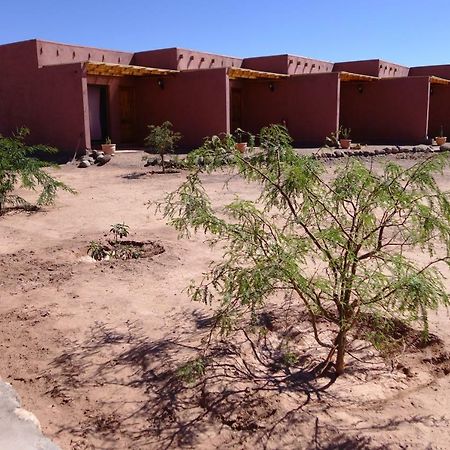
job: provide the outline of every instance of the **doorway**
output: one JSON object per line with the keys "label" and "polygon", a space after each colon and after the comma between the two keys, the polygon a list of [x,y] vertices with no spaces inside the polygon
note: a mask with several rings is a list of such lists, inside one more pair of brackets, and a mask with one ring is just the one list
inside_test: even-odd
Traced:
{"label": "doorway", "polygon": [[238,128],[242,128],[242,90],[238,88],[231,88],[231,105],[230,111],[231,109],[230,125],[231,127],[230,132],[233,133]]}
{"label": "doorway", "polygon": [[108,91],[108,87],[103,85],[88,85],[88,94],[89,116],[90,125],[91,143],[96,144],[104,143],[109,134],[108,125],[108,111],[107,107]]}
{"label": "doorway", "polygon": [[134,87],[130,86],[121,86],[119,89],[120,115],[120,128],[121,144],[134,144],[136,140],[135,129],[136,131],[136,113],[135,100],[136,96]]}

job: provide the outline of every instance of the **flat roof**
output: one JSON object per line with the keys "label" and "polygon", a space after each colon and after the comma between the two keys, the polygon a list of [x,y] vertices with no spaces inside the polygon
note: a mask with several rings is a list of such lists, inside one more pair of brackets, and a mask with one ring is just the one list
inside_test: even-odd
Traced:
{"label": "flat roof", "polygon": [[179,72],[175,70],[163,69],[132,65],[97,62],[89,62],[91,61],[85,63],[87,74],[92,75],[115,76],[136,76],[167,75],[177,73]]}

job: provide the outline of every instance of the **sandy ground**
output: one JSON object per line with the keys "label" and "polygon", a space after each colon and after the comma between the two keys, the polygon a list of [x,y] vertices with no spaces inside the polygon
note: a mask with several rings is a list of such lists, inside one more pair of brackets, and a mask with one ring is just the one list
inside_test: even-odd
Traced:
{"label": "sandy ground", "polygon": [[[449,317],[445,309],[431,315],[431,331],[444,342],[403,356],[399,364],[388,363],[362,340],[355,343],[348,373],[334,382],[330,378],[312,379],[305,370],[300,376],[274,369],[269,373],[257,364],[252,353],[253,337],[243,332],[235,333],[230,343],[218,345],[224,363],[216,365],[214,375],[192,385],[181,384],[174,374],[179,366],[197,354],[201,339],[207,335],[211,311],[207,306],[191,303],[184,289],[192,279],[200,279],[210,260],[219,257],[203,241],[203,235],[182,241],[158,214],[145,206],[146,201],[161,199],[164,192],[174,190],[186,174],[151,175],[144,169],[140,154],[119,154],[107,166],[79,169],[71,165],[64,166],[55,174],[79,192],[76,197],[62,192],[54,206],[34,213],[11,212],[0,218],[0,375],[18,391],[25,407],[38,417],[45,433],[64,449],[256,448],[337,449],[450,449],[450,336]],[[89,241],[102,238],[112,223],[124,222],[130,226],[132,239],[157,241],[164,246],[166,252],[151,258],[132,261],[94,262],[85,256]],[[209,192],[221,205],[233,198],[235,191],[252,199],[256,194],[253,187],[234,179],[227,194],[223,189],[224,174],[214,174],[205,179]],[[449,188],[450,173],[446,173],[440,183]],[[311,354],[314,345],[306,339],[301,342]],[[275,331],[269,338],[273,349],[278,345]]]}

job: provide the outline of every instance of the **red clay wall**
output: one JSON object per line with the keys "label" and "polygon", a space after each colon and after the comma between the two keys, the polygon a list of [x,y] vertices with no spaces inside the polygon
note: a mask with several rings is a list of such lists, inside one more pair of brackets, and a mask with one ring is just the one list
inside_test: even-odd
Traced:
{"label": "red clay wall", "polygon": [[181,148],[194,148],[201,145],[204,137],[229,130],[229,90],[226,69],[214,69],[206,71],[188,71],[162,78],[164,85],[164,90],[157,85],[158,78],[137,79],[136,83],[138,103],[137,101],[140,135],[141,143],[147,133],[146,125],[151,124],[160,124],[167,120],[172,122],[175,130],[181,132],[183,139],[180,144]]}
{"label": "red clay wall", "polygon": [[182,71],[189,70],[196,70],[217,68],[226,67],[241,67],[242,59],[220,55],[177,48],[167,48],[169,49],[154,50],[135,53],[131,64],[142,65],[148,67],[163,68]]}
{"label": "red clay wall", "polygon": [[450,65],[435,65],[431,66],[412,67],[410,70],[410,76],[437,76],[443,78],[450,79]]}
{"label": "red clay wall", "polygon": [[381,60],[376,59],[374,60],[352,61],[334,63],[333,71],[338,72],[343,71],[366,75],[383,78],[402,77],[408,76],[409,68],[401,65],[391,63]]}
{"label": "red clay wall", "polygon": [[371,82],[341,82],[340,113],[340,122],[344,127],[351,128],[353,140],[368,143],[380,143],[384,142],[397,143],[416,143],[427,140],[429,91],[429,81],[427,77],[414,77],[410,78],[388,79]]}
{"label": "red clay wall", "polygon": [[0,60],[4,61],[0,78],[0,133],[7,135],[12,134],[19,126],[26,126],[31,130],[30,143],[41,143],[56,146],[71,155],[76,148],[84,148],[86,144],[86,137],[84,133],[84,117],[83,86],[81,64],[75,64],[37,69],[37,62],[36,41],[26,41],[15,44],[0,46]]}
{"label": "red clay wall", "polygon": [[37,62],[34,43],[30,41],[0,46],[0,59],[1,63],[0,84],[0,134],[9,134],[23,125],[33,128],[33,123],[30,117],[30,112],[34,111],[35,107],[34,102],[34,84],[31,82],[35,74]]}
{"label": "red clay wall", "polygon": [[96,48],[70,45],[38,40],[35,42],[39,66],[59,64],[68,64],[78,62],[91,61],[121,64],[129,64],[132,58],[133,53],[124,52],[100,49]]}
{"label": "red clay wall", "polygon": [[255,70],[293,75],[298,74],[323,73],[333,71],[333,63],[297,56],[285,54],[286,55],[277,55],[246,58],[243,60],[242,67]]}
{"label": "red clay wall", "polygon": [[276,123],[286,123],[287,127],[297,146],[320,145],[324,143],[325,137],[336,131],[338,123],[339,109],[339,78],[337,72],[327,74],[301,75],[285,79],[273,81],[273,92],[269,88],[269,81],[252,81],[246,80],[243,84],[242,102],[243,114],[243,128],[253,133],[257,133],[263,126]]}
{"label": "red clay wall", "polygon": [[450,139],[450,86],[446,85],[432,85],[431,88],[430,102],[429,123],[429,137],[432,138],[439,136],[441,125],[443,126],[444,135]]}
{"label": "red clay wall", "polygon": [[177,48],[169,48],[165,49],[155,50],[139,52],[135,53],[132,59],[131,63],[135,65],[147,67],[160,68],[166,69],[177,70],[178,65],[177,54]]}
{"label": "red clay wall", "polygon": [[32,136],[34,141],[53,145],[70,155],[76,150],[81,151],[89,147],[89,129],[86,120],[87,103],[84,96],[86,86],[81,62],[73,64],[47,67],[38,70],[36,77],[36,83],[33,96],[34,104],[29,115],[34,117],[32,128]]}

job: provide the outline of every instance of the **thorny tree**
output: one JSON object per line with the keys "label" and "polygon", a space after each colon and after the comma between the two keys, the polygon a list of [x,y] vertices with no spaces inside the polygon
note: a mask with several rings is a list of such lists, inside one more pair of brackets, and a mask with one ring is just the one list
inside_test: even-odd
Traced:
{"label": "thorny tree", "polygon": [[[344,373],[347,344],[352,329],[365,313],[404,320],[422,320],[425,339],[428,332],[427,311],[449,303],[438,266],[449,262],[450,228],[450,211],[449,194],[440,190],[434,177],[449,164],[445,155],[431,156],[405,169],[392,161],[377,169],[354,158],[348,158],[328,177],[322,162],[311,157],[298,156],[291,146],[291,140],[285,128],[277,125],[262,129],[260,134],[261,152],[247,157],[236,152],[230,140],[213,137],[189,157],[193,167],[185,182],[160,205],[172,225],[183,235],[189,236],[191,230],[203,230],[212,236],[211,245],[220,244],[225,249],[223,259],[213,265],[199,286],[192,286],[192,299],[208,302],[217,297],[221,305],[217,316],[225,329],[233,326],[232,318],[243,312],[255,313],[273,293],[281,289],[292,292],[307,310],[317,343],[329,349],[326,365],[334,360],[336,375]],[[257,201],[237,199],[220,211],[214,208],[202,183],[201,172],[211,172],[225,163],[247,181],[259,185],[261,194]],[[331,340],[323,339],[317,321],[327,321],[335,332]],[[420,264],[411,255],[418,251],[427,253],[426,263]]]}
{"label": "thorny tree", "polygon": [[56,180],[43,169],[52,165],[47,162],[43,161],[33,155],[39,152],[44,153],[55,153],[57,150],[53,148],[41,145],[29,146],[25,143],[25,139],[29,132],[28,128],[21,128],[16,135],[9,137],[4,137],[0,135],[0,214],[6,205],[19,206],[25,206],[29,204],[24,198],[14,193],[15,189],[18,187],[31,190],[40,190],[37,200],[37,205],[44,205],[51,204],[54,200],[58,189],[65,190],[73,193],[76,192],[60,181]]}

